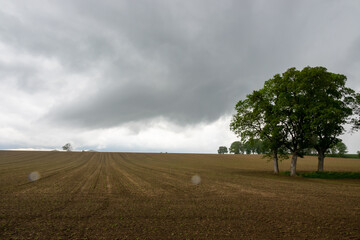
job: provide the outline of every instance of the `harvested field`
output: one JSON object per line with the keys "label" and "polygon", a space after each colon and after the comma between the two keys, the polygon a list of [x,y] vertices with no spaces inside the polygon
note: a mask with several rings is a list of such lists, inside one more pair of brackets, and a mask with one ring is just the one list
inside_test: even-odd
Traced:
{"label": "harvested field", "polygon": [[[0,151],[0,239],[16,238],[21,239],[100,239],[360,239],[360,180],[331,180],[281,176],[273,176],[272,171],[273,162],[269,162],[256,155],[178,154],[67,152],[32,152]],[[325,158],[325,167],[326,171],[360,171],[360,159],[337,159]],[[298,171],[315,171],[317,163],[315,156],[298,160]],[[28,177],[31,172],[39,172],[40,180],[30,181]],[[280,164],[281,171],[288,170],[290,164],[288,159]],[[200,176],[202,182],[196,185],[191,182],[194,175]]]}

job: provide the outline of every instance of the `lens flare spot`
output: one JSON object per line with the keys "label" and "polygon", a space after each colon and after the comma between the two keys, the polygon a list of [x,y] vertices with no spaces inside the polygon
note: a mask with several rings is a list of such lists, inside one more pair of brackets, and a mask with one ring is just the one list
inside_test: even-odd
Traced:
{"label": "lens flare spot", "polygon": [[29,180],[32,181],[36,181],[40,179],[40,173],[36,171],[32,172],[31,172],[28,177]]}
{"label": "lens flare spot", "polygon": [[197,185],[201,183],[201,179],[200,176],[196,175],[194,175],[193,177],[192,175],[191,182],[195,185]]}

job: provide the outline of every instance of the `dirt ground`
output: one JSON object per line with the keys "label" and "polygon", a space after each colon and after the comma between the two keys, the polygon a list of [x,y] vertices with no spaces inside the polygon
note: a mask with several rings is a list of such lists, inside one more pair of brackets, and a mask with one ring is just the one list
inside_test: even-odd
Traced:
{"label": "dirt ground", "polygon": [[[0,151],[0,239],[360,239],[360,180],[337,180],[311,179],[299,177],[277,176],[272,174],[272,163],[256,155],[243,155],[144,153],[44,152]],[[325,171],[360,171],[360,160],[325,158]],[[298,160],[298,171],[316,171],[316,158],[308,157]],[[280,164],[280,171],[289,170],[290,163],[287,159]]]}

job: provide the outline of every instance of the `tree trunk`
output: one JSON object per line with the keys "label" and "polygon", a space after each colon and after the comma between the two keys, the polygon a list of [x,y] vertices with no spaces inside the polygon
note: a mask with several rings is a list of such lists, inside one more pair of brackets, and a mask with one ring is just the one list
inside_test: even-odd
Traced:
{"label": "tree trunk", "polygon": [[323,172],[324,170],[324,161],[325,155],[324,151],[320,150],[319,152],[318,150],[318,170],[319,172]]}
{"label": "tree trunk", "polygon": [[297,157],[297,153],[293,153],[293,155],[291,161],[290,176],[296,176],[296,169]]}
{"label": "tree trunk", "polygon": [[273,153],[274,165],[274,174],[279,174],[278,158],[278,157],[276,152]]}

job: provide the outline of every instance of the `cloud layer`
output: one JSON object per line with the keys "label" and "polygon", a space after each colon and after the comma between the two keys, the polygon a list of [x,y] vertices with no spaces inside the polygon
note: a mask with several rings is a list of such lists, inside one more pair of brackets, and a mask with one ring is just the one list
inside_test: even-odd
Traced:
{"label": "cloud layer", "polygon": [[173,128],[205,127],[219,121],[222,117],[231,115],[235,103],[253,90],[260,88],[266,80],[290,67],[325,66],[330,71],[347,75],[349,86],[359,91],[360,65],[360,31],[358,27],[360,5],[359,1],[206,1],[82,1],[38,1],[34,2],[0,1],[0,57],[1,111],[7,113],[0,118],[0,131],[9,139],[14,139],[14,145],[29,141],[31,131],[46,129],[63,129],[60,131],[79,131],[83,133],[113,129],[130,129],[129,134],[152,130],[158,121],[168,125],[168,133],[177,133]]}

